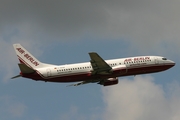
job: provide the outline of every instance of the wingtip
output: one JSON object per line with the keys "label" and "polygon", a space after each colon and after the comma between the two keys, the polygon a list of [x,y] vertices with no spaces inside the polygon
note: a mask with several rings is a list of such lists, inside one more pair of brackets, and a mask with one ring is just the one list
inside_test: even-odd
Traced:
{"label": "wingtip", "polygon": [[89,54],[93,54],[95,53],[98,54],[95,52],[89,52]]}

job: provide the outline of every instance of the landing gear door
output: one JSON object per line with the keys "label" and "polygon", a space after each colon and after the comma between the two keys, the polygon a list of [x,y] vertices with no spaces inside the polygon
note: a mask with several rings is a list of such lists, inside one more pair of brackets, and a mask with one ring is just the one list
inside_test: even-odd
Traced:
{"label": "landing gear door", "polygon": [[47,74],[47,77],[50,77],[51,75],[51,70],[49,69],[46,70]]}

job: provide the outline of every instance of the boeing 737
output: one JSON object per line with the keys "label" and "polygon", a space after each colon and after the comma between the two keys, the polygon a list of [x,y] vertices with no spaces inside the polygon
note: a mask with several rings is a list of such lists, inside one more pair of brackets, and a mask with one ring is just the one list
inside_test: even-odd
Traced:
{"label": "boeing 737", "polygon": [[174,66],[175,64],[176,63],[164,57],[158,56],[141,56],[125,58],[106,60],[102,59],[96,52],[90,52],[89,54],[90,58],[90,62],[79,63],[73,64],[59,65],[55,65],[43,63],[41,62],[37,59],[29,52],[23,47],[19,44],[13,44],[15,51],[20,62],[18,65],[20,69],[20,74],[14,77],[11,79],[19,77],[29,78],[37,81],[54,82],[80,82],[75,84],[71,84],[70,86],[76,86],[89,83],[97,83],[104,86],[108,86],[118,84],[118,77],[134,75],[152,73],[163,71],[168,69]]}

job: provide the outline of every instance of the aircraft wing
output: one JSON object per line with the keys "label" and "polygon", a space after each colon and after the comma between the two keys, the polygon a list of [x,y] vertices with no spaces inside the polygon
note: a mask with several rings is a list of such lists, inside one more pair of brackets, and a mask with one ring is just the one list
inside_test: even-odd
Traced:
{"label": "aircraft wing", "polygon": [[[92,74],[111,74],[110,70],[113,68],[109,66],[96,52],[92,52],[90,53],[89,54],[89,55],[91,59],[90,61],[93,69]],[[94,79],[96,80],[83,81],[75,84],[67,85],[70,86],[77,86],[90,83],[96,83],[101,84],[99,83],[103,80],[101,79]]]}
{"label": "aircraft wing", "polygon": [[93,74],[111,74],[110,70],[112,69],[98,54],[94,52],[90,52],[92,53],[89,53],[91,60],[90,60],[93,70]]}
{"label": "aircraft wing", "polygon": [[92,79],[94,80],[82,81],[80,82],[75,84],[71,84],[66,87],[73,86],[77,86],[90,83],[95,83],[99,82],[100,84],[101,79]]}
{"label": "aircraft wing", "polygon": [[84,85],[82,84],[92,83],[90,82],[83,81],[75,84],[71,84],[65,87],[75,86]]}

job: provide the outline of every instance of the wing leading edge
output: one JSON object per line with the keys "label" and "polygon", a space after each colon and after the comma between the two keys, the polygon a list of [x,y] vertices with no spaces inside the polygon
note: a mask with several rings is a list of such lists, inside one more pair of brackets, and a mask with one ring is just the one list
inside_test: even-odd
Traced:
{"label": "wing leading edge", "polygon": [[93,74],[111,74],[110,70],[113,68],[109,66],[96,52],[92,52],[90,53],[89,54],[90,58],[91,58],[90,62],[92,66],[93,70]]}

